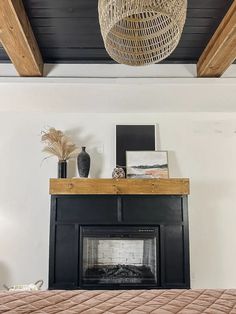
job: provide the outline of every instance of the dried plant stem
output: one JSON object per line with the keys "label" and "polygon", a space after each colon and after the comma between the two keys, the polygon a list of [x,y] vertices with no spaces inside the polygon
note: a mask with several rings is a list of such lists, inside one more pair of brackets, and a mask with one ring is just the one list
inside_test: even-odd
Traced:
{"label": "dried plant stem", "polygon": [[66,160],[70,159],[70,158],[74,157],[77,152],[77,148],[75,144],[72,143],[69,137],[64,134],[61,130],[57,130],[54,128],[49,128],[49,130],[43,130],[41,139],[43,144],[45,144],[45,146],[42,151],[50,155],[44,159],[52,156],[56,156],[57,157],[59,161]]}

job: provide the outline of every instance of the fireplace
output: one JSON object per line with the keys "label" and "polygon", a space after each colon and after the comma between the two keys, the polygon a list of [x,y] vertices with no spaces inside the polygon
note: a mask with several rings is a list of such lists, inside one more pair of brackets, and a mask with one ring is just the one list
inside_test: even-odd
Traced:
{"label": "fireplace", "polygon": [[49,265],[49,289],[160,289],[177,288],[182,289],[190,287],[189,268],[188,214],[187,205],[188,181],[184,179],[156,180],[138,180],[130,179],[122,180],[102,179],[96,180],[90,179],[82,180],[54,179],[50,188],[52,192],[51,203]]}
{"label": "fireplace", "polygon": [[95,285],[102,286],[114,285],[125,286],[138,285],[157,286],[158,277],[159,261],[158,254],[158,228],[144,227],[140,226],[136,227],[123,226],[119,227],[81,227],[81,237],[82,243],[80,257],[81,255],[82,281],[83,286]]}

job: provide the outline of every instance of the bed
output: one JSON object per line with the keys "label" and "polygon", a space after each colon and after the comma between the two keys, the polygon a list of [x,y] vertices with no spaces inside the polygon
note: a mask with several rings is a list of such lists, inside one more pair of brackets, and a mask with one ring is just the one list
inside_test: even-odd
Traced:
{"label": "bed", "polygon": [[171,314],[175,313],[188,314],[196,314],[201,313],[218,314],[225,313],[236,314],[236,290],[118,290],[103,291],[93,290],[88,291],[82,290],[67,291],[55,290],[49,291],[23,292],[0,292],[0,313],[16,314],[19,313],[33,313],[37,314],[54,313],[77,314],[77,313],[96,314],[106,313],[109,314],[143,314],[148,313],[157,314]]}

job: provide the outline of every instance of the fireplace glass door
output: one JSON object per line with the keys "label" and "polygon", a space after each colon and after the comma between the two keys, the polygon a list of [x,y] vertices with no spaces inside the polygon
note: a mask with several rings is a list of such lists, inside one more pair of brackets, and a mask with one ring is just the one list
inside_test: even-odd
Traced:
{"label": "fireplace glass door", "polygon": [[82,257],[81,262],[82,284],[87,285],[133,285],[157,285],[158,275],[158,263],[157,256],[158,232],[158,228],[132,227],[82,227],[81,231],[82,241]]}

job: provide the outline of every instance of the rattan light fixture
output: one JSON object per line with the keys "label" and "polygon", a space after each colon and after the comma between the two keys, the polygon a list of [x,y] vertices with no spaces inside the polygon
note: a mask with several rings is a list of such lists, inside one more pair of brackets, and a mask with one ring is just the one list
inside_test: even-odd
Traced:
{"label": "rattan light fixture", "polygon": [[169,56],[175,49],[180,39],[186,18],[187,0],[99,0],[98,5],[100,27],[106,50],[111,57],[113,59],[119,63],[136,66],[144,65],[158,62]]}

